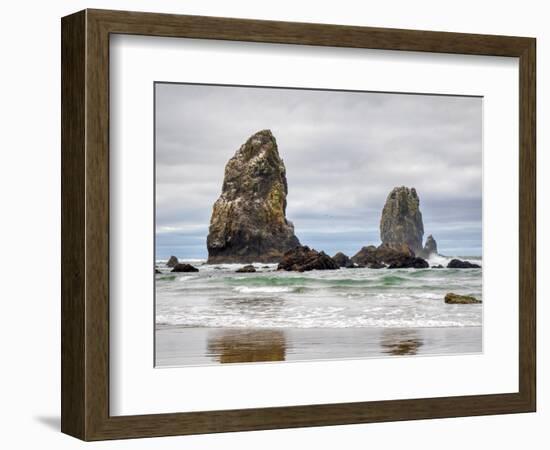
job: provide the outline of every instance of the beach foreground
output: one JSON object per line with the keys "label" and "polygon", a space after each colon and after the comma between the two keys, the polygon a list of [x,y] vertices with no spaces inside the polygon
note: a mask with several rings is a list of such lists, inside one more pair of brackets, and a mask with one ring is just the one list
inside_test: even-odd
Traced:
{"label": "beach foreground", "polygon": [[156,326],[155,354],[156,367],[165,367],[227,363],[240,363],[286,361],[303,361],[337,359],[354,359],[397,356],[467,354],[482,352],[482,327],[382,328],[253,328],[246,329],[229,328],[209,328]]}

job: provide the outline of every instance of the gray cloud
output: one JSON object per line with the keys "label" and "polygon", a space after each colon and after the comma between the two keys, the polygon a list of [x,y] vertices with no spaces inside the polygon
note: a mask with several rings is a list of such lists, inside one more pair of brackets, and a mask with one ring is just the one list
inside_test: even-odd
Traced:
{"label": "gray cloud", "polygon": [[363,245],[378,242],[378,221],[386,196],[393,187],[399,185],[414,186],[419,192],[426,233],[434,234],[444,254],[481,254],[482,154],[482,98],[467,97],[236,87],[158,83],[156,87],[156,196],[157,256],[164,257],[172,253],[189,257],[206,257],[206,236],[212,205],[219,196],[226,162],[249,136],[260,129],[270,128],[278,140],[280,156],[285,160],[289,185],[287,217],[295,223],[296,233],[302,242],[332,253],[341,250],[352,254]]}

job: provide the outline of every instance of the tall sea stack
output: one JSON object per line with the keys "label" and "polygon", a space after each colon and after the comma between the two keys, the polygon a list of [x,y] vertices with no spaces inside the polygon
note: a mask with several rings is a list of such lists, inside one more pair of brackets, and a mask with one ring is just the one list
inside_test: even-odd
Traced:
{"label": "tall sea stack", "polygon": [[392,247],[398,247],[406,244],[416,254],[421,254],[423,248],[422,244],[424,231],[422,216],[419,207],[419,198],[415,188],[400,187],[395,187],[388,196],[382,212],[380,223],[380,236],[382,243]]}
{"label": "tall sea stack", "polygon": [[270,130],[262,130],[251,136],[237,151],[226,165],[222,193],[214,205],[207,239],[208,263],[231,263],[278,262],[284,253],[301,244],[294,233],[294,225],[286,219],[286,199],[288,191],[285,166],[279,155],[276,140]]}

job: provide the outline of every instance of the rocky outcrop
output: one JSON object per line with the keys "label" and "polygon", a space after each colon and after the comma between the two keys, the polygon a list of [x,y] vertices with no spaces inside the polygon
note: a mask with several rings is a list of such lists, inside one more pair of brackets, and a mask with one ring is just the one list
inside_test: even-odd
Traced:
{"label": "rocky outcrop", "polygon": [[181,263],[177,263],[173,268],[171,272],[199,272],[199,269],[198,269],[193,266],[189,264]]}
{"label": "rocky outcrop", "polygon": [[380,223],[380,237],[383,244],[387,244],[391,246],[402,245],[406,245],[416,254],[420,254],[423,249],[422,245],[424,230],[421,212],[419,206],[420,202],[415,188],[403,187],[395,187],[388,196],[382,212]]}
{"label": "rocky outcrop", "polygon": [[337,252],[332,258],[340,268],[344,267],[345,268],[352,268],[356,266],[354,264],[348,256],[341,252]]}
{"label": "rocky outcrop", "polygon": [[445,267],[440,264],[438,264],[430,267],[433,269],[442,269]]}
{"label": "rocky outcrop", "polygon": [[323,252],[319,252],[306,246],[298,246],[284,254],[276,270],[297,271],[301,272],[313,270],[334,270],[339,269],[338,264],[329,256]]}
{"label": "rocky outcrop", "polygon": [[377,253],[377,247],[373,245],[369,245],[371,246],[366,246],[361,248],[355,255],[351,257],[352,262],[356,264],[361,267],[366,267],[370,263],[379,262],[380,260]]}
{"label": "rocky outcrop", "polygon": [[175,256],[171,256],[167,262],[165,266],[173,268],[175,266],[179,263],[178,258]]}
{"label": "rocky outcrop", "polygon": [[252,265],[246,265],[236,270],[236,273],[252,273],[256,272],[256,270],[254,266]]}
{"label": "rocky outcrop", "polygon": [[447,268],[457,268],[464,269],[477,268],[481,268],[481,266],[477,264],[468,262],[469,261],[464,261],[457,259],[453,259],[448,263]]}
{"label": "rocky outcrop", "polygon": [[413,268],[418,269],[425,268],[429,268],[429,265],[427,261],[419,257],[407,257],[409,258],[404,258],[389,265],[387,269]]}
{"label": "rocky outcrop", "polygon": [[398,245],[383,244],[378,247],[372,246],[364,247],[355,255],[350,259],[356,264],[361,267],[366,267],[375,269],[386,267],[386,264],[389,269],[404,268],[428,268],[429,264],[423,259],[415,255],[408,245],[404,244]]}
{"label": "rocky outcrop", "polygon": [[427,237],[427,238],[421,254],[420,256],[424,258],[430,258],[431,255],[436,255],[438,254],[437,243],[436,241],[431,234]]}
{"label": "rocky outcrop", "polygon": [[476,297],[465,295],[460,295],[452,293],[447,293],[445,296],[444,300],[446,304],[477,304],[482,303],[482,301],[475,298]]}
{"label": "rocky outcrop", "polygon": [[287,195],[288,191],[285,166],[279,155],[276,139],[268,129],[253,134],[226,164],[222,192],[218,200],[214,203],[207,240],[208,255],[208,263],[223,263],[278,262],[284,253],[301,244],[294,233],[294,226],[286,217]]}
{"label": "rocky outcrop", "polygon": [[162,272],[157,268],[155,268],[155,274],[161,274]]}
{"label": "rocky outcrop", "polygon": [[383,264],[385,265],[400,264],[415,258],[414,252],[406,245],[395,245],[383,244],[378,247],[372,245],[370,246],[364,247],[350,259],[357,265],[364,267],[379,268],[379,266]]}

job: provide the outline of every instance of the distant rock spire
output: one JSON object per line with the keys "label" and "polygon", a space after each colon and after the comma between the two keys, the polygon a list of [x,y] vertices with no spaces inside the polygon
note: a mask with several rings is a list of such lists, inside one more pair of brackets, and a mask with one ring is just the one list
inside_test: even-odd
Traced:
{"label": "distant rock spire", "polygon": [[421,212],[419,206],[420,202],[415,188],[410,188],[402,186],[393,189],[388,196],[382,212],[380,223],[380,236],[382,243],[392,247],[400,247],[405,244],[416,254],[420,254],[423,249],[422,245],[424,230]]}
{"label": "distant rock spire", "polygon": [[432,254],[438,255],[437,243],[436,241],[430,233],[427,238],[421,256],[425,258],[429,258]]}
{"label": "distant rock spire", "polygon": [[207,240],[208,256],[208,263],[229,263],[278,262],[284,253],[301,244],[294,233],[294,226],[286,217],[287,195],[288,191],[285,166],[279,155],[276,139],[270,130],[262,130],[251,136],[226,164],[222,192],[218,200],[214,203]]}

